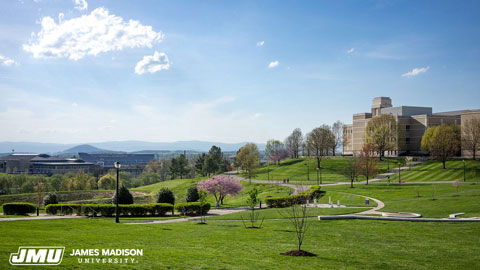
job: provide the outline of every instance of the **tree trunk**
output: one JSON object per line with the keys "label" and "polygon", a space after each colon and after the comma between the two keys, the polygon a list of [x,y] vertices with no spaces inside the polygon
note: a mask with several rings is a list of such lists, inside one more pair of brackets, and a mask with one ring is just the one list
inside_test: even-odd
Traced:
{"label": "tree trunk", "polygon": [[446,169],[446,164],[445,166],[446,162],[444,158],[442,161],[443,165],[443,169]]}

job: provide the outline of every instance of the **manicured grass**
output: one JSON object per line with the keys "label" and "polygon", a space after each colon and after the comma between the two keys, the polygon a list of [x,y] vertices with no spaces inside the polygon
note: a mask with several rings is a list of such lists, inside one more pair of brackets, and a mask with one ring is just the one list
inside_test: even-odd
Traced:
{"label": "manicured grass", "polygon": [[[309,177],[310,181],[308,184],[316,183],[317,173],[315,170],[317,163],[316,159],[312,158],[300,158],[296,159],[291,159],[283,161],[276,165],[265,166],[257,170],[257,175],[253,178],[258,179],[267,180],[268,178],[271,180],[282,180],[287,178],[291,181],[306,181],[308,177],[308,172],[309,170]],[[339,157],[337,158],[325,158],[321,160],[322,172],[322,183],[345,181],[351,181],[343,174],[345,166],[348,162],[346,158]],[[378,163],[380,169],[380,173],[387,172],[387,161],[384,160]],[[391,158],[389,162],[390,169],[398,167],[398,160]],[[365,180],[365,176],[360,176],[358,180]],[[308,164],[308,169],[306,164]]]}
{"label": "manicured grass", "polygon": [[209,221],[207,225],[198,225],[194,222],[137,225],[117,224],[110,220],[74,219],[76,220],[51,220],[0,222],[0,242],[0,260],[2,269],[17,269],[8,263],[10,253],[17,251],[19,246],[66,246],[65,253],[61,266],[65,269],[117,269],[121,266],[117,264],[78,264],[77,258],[69,255],[73,249],[117,248],[122,249],[140,248],[144,250],[144,255],[138,258],[138,263],[122,266],[127,269],[479,269],[478,253],[480,238],[480,223],[431,223],[385,222],[357,220],[331,221],[320,221],[313,219],[302,249],[315,253],[319,257],[287,257],[279,254],[296,248],[295,234],[289,220],[266,221],[261,229],[245,229],[240,221]]}
{"label": "manicured grass", "polygon": [[[320,215],[338,215],[355,213],[363,211],[368,210],[367,208],[308,208],[308,217],[316,217]],[[255,210],[255,214],[259,214],[260,219],[264,218],[267,219],[278,219],[287,218],[292,216],[291,211],[292,211],[291,206],[287,208],[281,208],[259,209]],[[244,211],[242,212],[234,213],[225,215],[208,217],[207,220],[239,220],[243,217],[244,220],[248,220],[250,215],[251,211]]]}
{"label": "manicured grass", "polygon": [[[239,194],[234,196],[228,195],[224,200],[224,205],[221,207],[237,207],[246,205],[247,192],[254,187],[256,187],[258,191],[258,198],[263,201],[269,197],[286,196],[291,188],[276,185],[264,184],[250,183],[246,181],[239,182],[243,185],[243,189]],[[176,179],[136,188],[131,190],[136,191],[148,192],[152,194],[152,199],[153,201],[159,190],[163,187],[169,188],[174,194],[176,198],[176,202],[184,202],[186,192],[189,187],[194,185],[201,180],[197,179]],[[208,195],[208,201],[212,206],[215,206],[215,200],[213,195]]]}
{"label": "manicured grass", "polygon": [[386,206],[379,211],[394,212],[413,212],[421,214],[425,217],[446,218],[450,214],[462,212],[466,213],[465,217],[480,216],[480,185],[471,183],[461,183],[457,192],[455,187],[451,184],[442,184],[438,183],[434,184],[392,184],[376,183],[368,185],[357,185],[352,189],[344,185],[323,187],[321,189],[364,195],[376,198],[384,202]]}
{"label": "manicured grass", "polygon": [[[462,160],[451,160],[446,162],[446,169],[443,169],[443,165],[442,162],[432,160],[412,167],[410,169],[402,171],[400,176],[402,180],[407,181],[451,181],[456,180],[463,181],[464,173]],[[476,181],[480,181],[480,161],[465,160],[465,179],[470,182]],[[398,180],[398,173],[391,176],[391,180]]]}

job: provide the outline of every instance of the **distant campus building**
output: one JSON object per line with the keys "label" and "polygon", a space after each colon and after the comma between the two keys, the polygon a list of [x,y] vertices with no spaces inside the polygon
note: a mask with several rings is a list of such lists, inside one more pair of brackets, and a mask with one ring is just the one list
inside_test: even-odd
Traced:
{"label": "distant campus building", "polygon": [[45,175],[62,174],[70,172],[75,173],[82,169],[86,173],[93,173],[95,166],[94,164],[80,159],[73,159],[57,157],[53,157],[45,154],[11,154],[7,156],[0,157],[0,172],[9,173],[47,174]]}
{"label": "distant campus building", "polygon": [[[390,97],[377,97],[372,100],[371,112],[359,113],[353,115],[353,123],[344,125],[343,134],[345,141],[343,148],[343,154],[348,155],[360,152],[364,143],[365,131],[368,122],[374,117],[383,114],[390,114],[394,116],[400,129],[404,135],[404,141],[401,148],[395,151],[388,151],[384,154],[388,156],[426,154],[421,149],[421,141],[424,133],[428,127],[446,124],[462,125],[467,119],[474,118],[480,118],[480,110],[465,110],[433,113],[431,107],[401,106],[393,107]],[[472,155],[469,151],[462,149],[462,155],[468,157]]]}
{"label": "distant campus building", "polygon": [[105,173],[114,168],[114,162],[120,162],[122,165],[122,171],[131,172],[135,177],[141,173],[148,162],[155,158],[155,154],[95,154],[79,153],[80,158],[66,158],[51,156],[44,154],[11,154],[6,156],[0,157],[0,172],[9,173],[45,174],[46,175],[63,174],[71,172],[76,173],[81,170],[87,173],[92,173],[100,171]]}

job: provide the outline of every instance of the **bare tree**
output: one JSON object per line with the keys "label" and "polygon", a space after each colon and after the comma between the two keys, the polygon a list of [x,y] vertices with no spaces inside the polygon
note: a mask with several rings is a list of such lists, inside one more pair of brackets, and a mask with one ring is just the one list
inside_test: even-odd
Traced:
{"label": "bare tree", "polygon": [[462,129],[462,148],[471,152],[474,161],[476,158],[476,152],[480,150],[480,119],[478,118],[472,118],[474,119],[469,119],[464,122]]}
{"label": "bare tree", "polygon": [[334,140],[334,136],[329,126],[327,125],[322,125],[322,126],[314,129],[309,133],[307,135],[307,148],[312,151],[315,156],[317,160],[317,168],[321,168],[320,167],[321,160],[323,156],[328,155],[329,150],[330,150]]}
{"label": "bare tree", "polygon": [[374,153],[376,150],[372,144],[364,144],[356,162],[356,166],[358,171],[358,174],[364,175],[366,178],[366,182],[367,186],[368,184],[369,177],[374,175],[379,171],[377,163],[377,161],[374,156]]}
{"label": "bare tree", "polygon": [[290,152],[292,158],[298,158],[299,156],[300,149],[303,144],[303,136],[300,128],[297,128],[293,130],[292,134],[288,136],[285,140],[285,144]]}
{"label": "bare tree", "polygon": [[334,141],[332,145],[332,152],[335,157],[335,155],[336,149],[342,145],[343,141],[343,122],[342,122],[338,120],[332,125],[332,132],[334,136]]}
{"label": "bare tree", "polygon": [[389,151],[398,150],[403,137],[399,128],[396,120],[394,116],[389,114],[383,114],[378,116],[373,117],[368,123],[365,132],[365,142],[374,146],[379,156],[380,161],[384,155],[385,151]]}
{"label": "bare tree", "polygon": [[350,178],[351,188],[353,188],[353,183],[356,178],[358,178],[358,175],[359,171],[357,167],[357,158],[355,157],[347,157],[344,159],[346,162],[343,172],[344,176],[346,176],[349,180]]}

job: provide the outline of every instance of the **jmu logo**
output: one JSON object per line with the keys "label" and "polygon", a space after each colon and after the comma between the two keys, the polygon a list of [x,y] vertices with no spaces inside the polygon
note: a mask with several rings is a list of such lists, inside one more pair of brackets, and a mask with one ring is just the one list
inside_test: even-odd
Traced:
{"label": "jmu logo", "polygon": [[18,252],[10,254],[10,264],[15,265],[59,265],[63,259],[64,251],[65,247],[60,247],[44,246],[40,247],[19,247]]}

